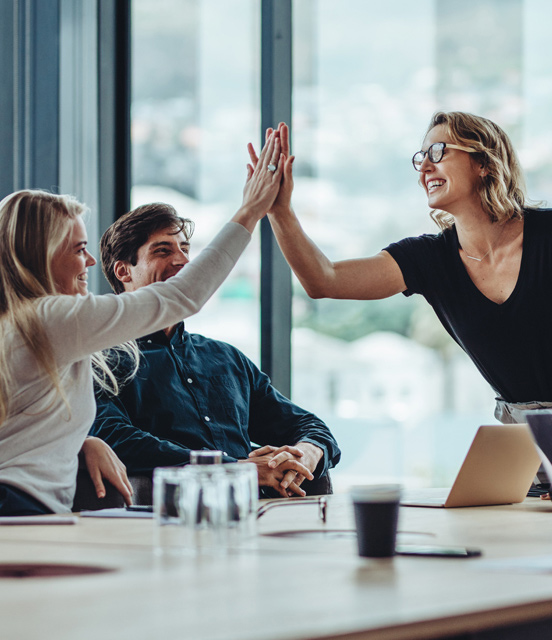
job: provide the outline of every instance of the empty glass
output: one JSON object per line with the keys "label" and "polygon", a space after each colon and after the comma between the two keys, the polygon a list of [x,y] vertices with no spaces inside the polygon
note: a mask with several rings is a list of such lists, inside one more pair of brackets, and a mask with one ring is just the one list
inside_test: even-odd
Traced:
{"label": "empty glass", "polygon": [[206,465],[207,464],[218,464],[222,463],[222,452],[217,450],[191,450],[190,453],[190,464]]}
{"label": "empty glass", "polygon": [[182,468],[174,467],[168,467],[166,468],[155,468],[153,476],[153,492],[154,514],[155,521],[159,525],[179,524],[180,520],[179,507],[178,506],[180,494],[180,479]]}
{"label": "empty glass", "polygon": [[179,502],[180,502],[180,477],[183,469],[175,467],[155,468],[153,476],[153,502],[155,526],[154,531],[154,547],[156,552],[160,553],[181,548],[183,543]]}
{"label": "empty glass", "polygon": [[192,550],[200,551],[204,550],[221,551],[225,550],[227,546],[227,536],[229,517],[229,503],[230,489],[229,476],[225,471],[223,465],[189,465],[181,469],[180,477],[179,510],[183,535],[183,545]]}
{"label": "empty glass", "polygon": [[181,468],[157,468],[154,474],[155,547],[158,552],[175,551],[221,553],[255,539],[258,499],[258,482],[256,465],[249,463],[215,464],[191,464]]}
{"label": "empty glass", "polygon": [[257,532],[258,488],[258,477],[256,465],[252,463],[231,463],[222,466],[227,475],[229,484],[228,489],[228,546],[238,546],[245,542],[254,538]]}

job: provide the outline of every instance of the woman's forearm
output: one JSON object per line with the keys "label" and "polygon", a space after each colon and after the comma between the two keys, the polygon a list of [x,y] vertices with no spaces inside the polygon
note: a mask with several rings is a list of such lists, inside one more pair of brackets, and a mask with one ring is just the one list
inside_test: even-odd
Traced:
{"label": "woman's forearm", "polygon": [[307,293],[312,298],[324,298],[369,300],[386,298],[405,290],[406,286],[402,273],[397,263],[385,250],[373,256],[332,262],[307,235],[291,208],[269,215],[270,222],[279,245],[287,261]]}
{"label": "woman's forearm", "polygon": [[274,233],[281,250],[293,271],[310,297],[315,298],[332,297],[332,284],[335,274],[333,264],[305,232],[291,207],[286,213],[281,212],[276,215],[269,214],[269,219]]}

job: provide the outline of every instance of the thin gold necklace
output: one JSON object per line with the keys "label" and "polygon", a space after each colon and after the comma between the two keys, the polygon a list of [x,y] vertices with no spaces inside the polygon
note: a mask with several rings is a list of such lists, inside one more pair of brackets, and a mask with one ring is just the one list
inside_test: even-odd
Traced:
{"label": "thin gold necklace", "polygon": [[490,253],[494,249],[495,249],[504,232],[507,223],[504,223],[501,232],[492,247],[480,258],[469,255],[463,247],[462,248],[465,256],[470,259],[478,262],[482,262]]}
{"label": "thin gold necklace", "polygon": [[490,248],[489,251],[479,258],[477,257],[471,256],[464,250],[463,249],[465,257],[476,261],[481,262],[488,256],[491,250]]}

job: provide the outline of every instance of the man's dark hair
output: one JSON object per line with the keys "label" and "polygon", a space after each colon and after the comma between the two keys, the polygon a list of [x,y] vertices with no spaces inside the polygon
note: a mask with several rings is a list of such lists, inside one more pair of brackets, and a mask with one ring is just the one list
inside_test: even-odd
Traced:
{"label": "man's dark hair", "polygon": [[160,230],[172,228],[175,235],[182,231],[188,243],[193,233],[194,224],[191,220],[180,217],[171,205],[163,203],[153,203],[138,207],[122,216],[105,231],[100,242],[100,250],[102,267],[104,274],[116,294],[124,292],[124,286],[116,277],[114,271],[114,264],[120,260],[128,262],[134,266],[136,265],[138,251],[148,240],[151,235]]}

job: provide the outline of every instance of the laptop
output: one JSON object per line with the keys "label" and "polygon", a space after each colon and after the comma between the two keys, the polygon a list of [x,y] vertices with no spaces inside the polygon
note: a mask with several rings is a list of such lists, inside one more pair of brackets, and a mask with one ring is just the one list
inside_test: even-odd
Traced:
{"label": "laptop", "polygon": [[[528,424],[513,424],[509,425],[480,425],[451,489],[425,489],[414,491],[406,491],[400,503],[405,506],[432,507],[463,507],[496,505],[522,502],[525,498],[541,462]],[[552,413],[549,418],[552,425]]]}
{"label": "laptop", "polygon": [[552,482],[552,410],[544,410],[530,411],[526,413],[526,418],[531,432],[534,439],[537,451],[544,471],[550,483]]}

